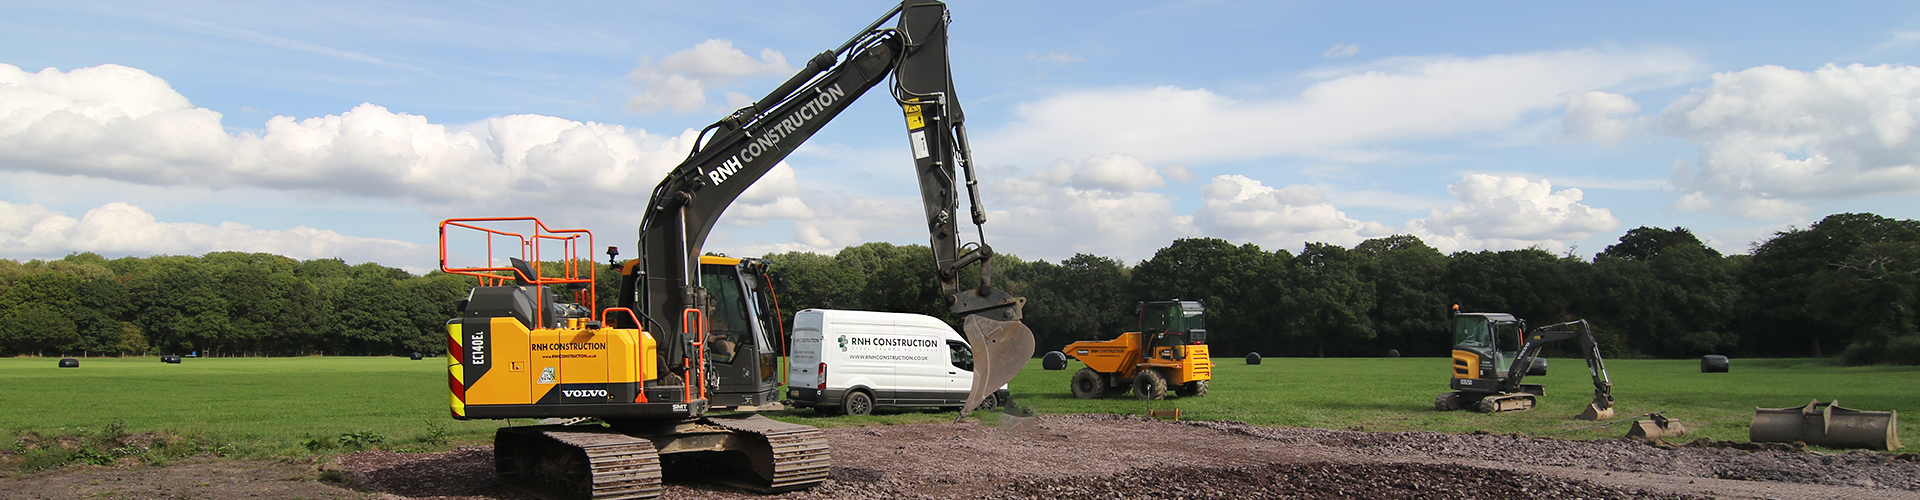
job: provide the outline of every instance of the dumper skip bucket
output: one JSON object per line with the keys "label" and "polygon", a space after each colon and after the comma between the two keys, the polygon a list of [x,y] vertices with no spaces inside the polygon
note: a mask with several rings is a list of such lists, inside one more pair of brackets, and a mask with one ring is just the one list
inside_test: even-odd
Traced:
{"label": "dumper skip bucket", "polygon": [[1833,448],[1859,448],[1886,451],[1902,448],[1898,438],[1897,411],[1864,411],[1840,407],[1835,400],[1824,404],[1815,400],[1803,407],[1775,408],[1756,408],[1749,435],[1751,442],[1800,442]]}

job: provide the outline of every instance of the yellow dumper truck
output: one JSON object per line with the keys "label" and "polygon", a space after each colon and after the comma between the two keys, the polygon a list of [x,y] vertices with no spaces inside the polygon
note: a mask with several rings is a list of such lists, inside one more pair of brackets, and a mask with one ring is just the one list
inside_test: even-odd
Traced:
{"label": "yellow dumper truck", "polygon": [[1070,385],[1073,396],[1083,399],[1093,399],[1131,387],[1135,398],[1146,400],[1162,398],[1170,387],[1181,397],[1205,395],[1213,366],[1206,343],[1205,312],[1202,302],[1172,300],[1143,302],[1138,305],[1139,331],[1123,333],[1113,340],[1076,342],[1064,347],[1063,352],[1087,365],[1073,375]]}

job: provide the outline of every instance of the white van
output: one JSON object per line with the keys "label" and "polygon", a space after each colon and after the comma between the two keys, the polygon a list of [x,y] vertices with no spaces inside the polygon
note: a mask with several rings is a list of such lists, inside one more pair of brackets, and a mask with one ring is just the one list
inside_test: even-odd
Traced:
{"label": "white van", "polygon": [[[793,406],[813,408],[822,413],[870,414],[875,407],[909,407],[932,406],[957,408],[964,404],[972,384],[973,353],[969,344],[947,324],[927,315],[843,310],[808,309],[797,312],[793,322],[788,398]],[[989,410],[1007,401],[1009,390],[1004,386],[982,402],[978,410]]]}

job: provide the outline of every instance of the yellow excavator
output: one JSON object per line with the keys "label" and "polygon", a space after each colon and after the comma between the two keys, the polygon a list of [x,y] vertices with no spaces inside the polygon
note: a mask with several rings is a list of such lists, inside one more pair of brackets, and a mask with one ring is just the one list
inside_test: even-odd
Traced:
{"label": "yellow excavator", "polygon": [[[1525,410],[1534,407],[1536,397],[1545,395],[1544,385],[1522,383],[1527,375],[1544,375],[1545,365],[1537,356],[1547,342],[1578,338],[1593,381],[1594,396],[1587,408],[1574,418],[1585,420],[1603,420],[1612,418],[1614,401],[1611,382],[1604,365],[1600,350],[1585,319],[1561,323],[1528,330],[1525,321],[1504,313],[1462,313],[1455,304],[1451,387],[1454,391],[1439,395],[1433,403],[1436,410],[1451,411],[1465,408],[1484,413]],[[1510,345],[1513,350],[1502,350],[1502,344]]]}
{"label": "yellow excavator", "polygon": [[[835,50],[820,53],[772,93],[701,130],[686,160],[655,188],[641,218],[637,258],[621,262],[612,246],[606,250],[620,283],[615,307],[595,310],[598,267],[578,252],[596,247],[590,231],[549,228],[533,218],[450,219],[441,223],[441,270],[482,280],[460,304],[460,316],[448,321],[450,411],[456,419],[543,419],[553,424],[501,428],[495,436],[495,472],[504,483],[542,497],[609,499],[653,498],[660,494],[662,469],[682,468],[754,491],[777,492],[808,488],[827,480],[831,462],[829,447],[818,428],[773,421],[750,411],[778,407],[778,357],[783,336],[769,283],[780,281],[759,262],[703,256],[703,244],[723,211],[745,190],[866,91],[891,77],[890,94],[903,111],[935,261],[932,270],[976,353],[975,376],[961,418],[1018,373],[1033,354],[1033,333],[1020,322],[1025,300],[994,287],[990,278],[993,249],[984,242],[985,209],[981,204],[962,111],[953,86],[947,48],[948,9],[938,0],[905,0]],[[957,197],[965,189],[979,240],[961,243]],[[450,263],[449,233],[458,241],[485,241],[484,249],[463,254],[478,264]],[[962,268],[977,267],[978,285],[961,286]]]}

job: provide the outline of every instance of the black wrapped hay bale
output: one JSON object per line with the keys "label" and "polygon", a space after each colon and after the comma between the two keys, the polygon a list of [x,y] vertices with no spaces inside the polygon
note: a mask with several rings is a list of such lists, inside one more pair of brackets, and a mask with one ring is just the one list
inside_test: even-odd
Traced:
{"label": "black wrapped hay bale", "polygon": [[419,352],[414,352],[410,355],[412,360],[422,360],[424,356]]}
{"label": "black wrapped hay bale", "polygon": [[1728,372],[1729,366],[1729,358],[1723,355],[1704,355],[1701,360],[1701,373],[1723,373]]}
{"label": "black wrapped hay bale", "polygon": [[1250,352],[1246,357],[1246,363],[1250,365],[1259,365],[1262,359],[1259,353],[1255,352]]}
{"label": "black wrapped hay bale", "polygon": [[173,364],[177,364],[181,363],[181,356],[177,355],[163,355],[161,359],[164,363]]}
{"label": "black wrapped hay bale", "polygon": [[1060,351],[1051,351],[1043,354],[1043,369],[1048,370],[1064,370],[1067,365],[1067,356]]}
{"label": "black wrapped hay bale", "polygon": [[1387,357],[1392,358],[1397,358],[1401,356],[1399,351],[1396,349],[1391,349],[1386,353]]}
{"label": "black wrapped hay bale", "polygon": [[79,361],[74,358],[62,358],[59,362],[58,366],[62,368],[75,368],[79,366]]}
{"label": "black wrapped hay bale", "polygon": [[1543,376],[1547,375],[1548,360],[1546,358],[1538,357],[1534,357],[1532,363],[1529,367],[1527,374],[1529,376]]}

